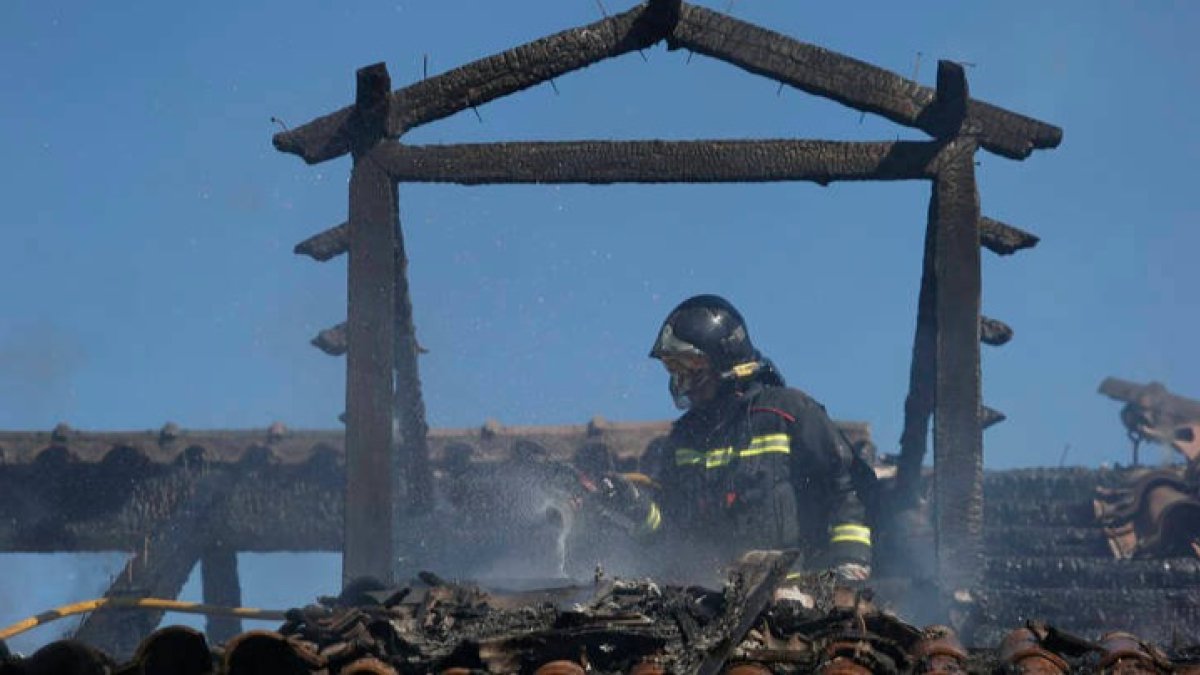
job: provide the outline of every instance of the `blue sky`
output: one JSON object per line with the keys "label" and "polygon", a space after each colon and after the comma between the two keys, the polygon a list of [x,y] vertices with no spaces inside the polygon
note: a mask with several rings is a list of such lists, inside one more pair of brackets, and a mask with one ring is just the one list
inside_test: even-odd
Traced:
{"label": "blue sky", "polygon": [[[5,292],[0,327],[0,428],[46,430],[61,420],[82,429],[156,429],[169,419],[189,428],[333,427],[344,403],[344,363],[306,344],[317,331],[345,319],[345,260],[319,264],[291,254],[293,244],[346,218],[348,158],[310,167],[271,148],[272,115],[292,127],[353,101],[355,68],[384,60],[397,88],[420,78],[426,57],[431,75],[600,16],[596,0],[432,3],[6,3],[0,11],[0,140],[3,144],[0,279]],[[902,422],[929,186],[910,182],[889,184],[688,186],[400,186],[418,336],[428,418],[432,426],[581,423],[598,414],[617,421],[673,417],[662,368],[645,357],[660,321],[676,302],[701,291],[723,294],[744,310],[755,342],[779,364],[790,381],[823,401],[835,417],[870,421],[882,451],[895,450]],[[984,351],[984,400],[1010,417],[985,435],[985,462],[991,468],[1055,464],[1069,444],[1067,463],[1094,465],[1130,457],[1114,404],[1094,392],[1105,375],[1160,381],[1184,395],[1200,396],[1193,252],[1200,249],[1197,200],[1200,51],[1188,46],[1200,22],[1196,3],[836,3],[721,0],[699,3],[932,84],[938,58],[964,61],[974,96],[1064,127],[1063,145],[1019,163],[981,152],[978,173],[983,213],[1040,234],[1038,248],[1004,259],[984,252],[984,312],[1016,329],[1010,345]],[[920,139],[922,135],[707,59],[657,47],[602,63],[495,103],[413,131],[406,142],[442,143],[537,139],[741,138]],[[633,4],[603,0],[610,14]]]}

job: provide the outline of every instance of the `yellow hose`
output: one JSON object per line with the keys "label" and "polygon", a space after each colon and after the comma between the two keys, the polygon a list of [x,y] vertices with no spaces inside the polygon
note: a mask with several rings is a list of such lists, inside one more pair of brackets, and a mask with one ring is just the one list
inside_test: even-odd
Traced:
{"label": "yellow hose", "polygon": [[244,618],[281,621],[285,619],[285,611],[240,607],[227,607],[155,598],[116,597],[100,598],[66,605],[41,613],[0,629],[0,640],[6,640],[41,625],[69,616],[90,612],[102,607],[125,608],[133,608],[171,611],[184,613],[240,617]]}
{"label": "yellow hose", "polygon": [[652,488],[656,490],[661,489],[659,484],[646,474],[638,472],[628,472],[620,474],[622,477],[639,486]]}

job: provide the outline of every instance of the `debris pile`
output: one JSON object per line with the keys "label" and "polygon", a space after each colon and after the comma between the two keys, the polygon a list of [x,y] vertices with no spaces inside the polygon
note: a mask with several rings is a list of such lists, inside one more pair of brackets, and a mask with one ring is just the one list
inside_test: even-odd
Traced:
{"label": "debris pile", "polygon": [[[723,590],[658,585],[648,580],[596,579],[595,584],[525,592],[487,592],[475,585],[448,582],[428,573],[403,588],[388,588],[366,579],[352,584],[340,596],[290,611],[278,631],[256,630],[241,633],[222,646],[209,646],[201,632],[177,626],[160,629],[144,640],[131,660],[121,664],[79,641],[56,641],[27,658],[1,654],[0,673],[7,675],[134,673],[149,675],[170,673],[376,675],[503,673],[546,675],[696,673],[702,675],[768,675],[772,673],[817,673],[825,675],[1027,672],[1200,673],[1200,645],[1169,653],[1128,633],[1109,633],[1094,642],[1034,621],[1008,634],[995,650],[967,650],[951,628],[935,625],[920,630],[877,606],[870,590],[843,587],[824,574],[783,581],[793,558],[787,552],[749,552],[732,568]],[[780,583],[796,584],[787,601],[773,601]]]}

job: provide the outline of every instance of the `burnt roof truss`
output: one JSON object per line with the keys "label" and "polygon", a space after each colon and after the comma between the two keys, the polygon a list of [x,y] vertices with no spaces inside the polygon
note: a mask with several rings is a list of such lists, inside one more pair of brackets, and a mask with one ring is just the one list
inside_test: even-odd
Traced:
{"label": "burnt roof truss", "polygon": [[[954,588],[971,587],[977,579],[982,526],[982,427],[1004,416],[981,405],[980,341],[1003,345],[1012,329],[980,314],[980,246],[1004,255],[1036,245],[1038,237],[980,214],[973,159],[978,148],[1015,160],[1061,142],[1060,128],[971,98],[961,65],[939,61],[936,88],[926,87],[886,70],[680,0],[650,0],[627,11],[529,43],[393,91],[383,63],[359,69],[355,104],[273,137],[275,147],[314,164],[352,153],[349,220],[297,245],[296,251],[324,261],[349,252],[348,319],[314,342],[327,352],[347,354],[347,476],[344,575],[390,577],[404,509],[422,510],[429,504],[430,480],[425,423],[397,197],[398,183],[443,182],[460,184],[717,182],[927,180],[932,188],[900,470],[901,497],[915,499],[931,416],[933,420],[937,544],[942,579]],[[579,141],[415,146],[400,142],[405,131],[534,86],[608,58],[660,43],[730,62],[747,71],[928,133],[929,141],[841,142],[814,140]],[[391,519],[378,517],[384,504],[390,505]]]}

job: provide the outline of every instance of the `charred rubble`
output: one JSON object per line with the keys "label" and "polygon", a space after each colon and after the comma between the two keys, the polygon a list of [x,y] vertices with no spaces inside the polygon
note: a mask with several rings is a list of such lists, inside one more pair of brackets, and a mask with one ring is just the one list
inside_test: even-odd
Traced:
{"label": "charred rubble", "polygon": [[954,630],[941,624],[919,628],[876,606],[871,591],[839,586],[820,573],[800,581],[808,601],[779,603],[770,601],[792,558],[781,552],[750,552],[733,566],[723,589],[660,586],[648,580],[594,579],[594,583],[519,593],[488,592],[475,585],[449,582],[425,573],[408,585],[391,589],[366,578],[350,584],[340,596],[292,610],[278,630],[253,630],[238,635],[224,645],[210,645],[202,633],[180,626],[161,628],[142,641],[132,657],[122,663],[79,641],[57,641],[26,658],[3,654],[0,673],[15,675],[118,673],[160,674],[253,673],[360,675],[507,673],[546,675],[697,673],[701,674],[766,675],[773,673],[866,674],[937,673],[1200,672],[1200,648],[1164,650],[1125,632],[1109,632],[1095,642],[1036,621],[1010,631],[991,649],[966,649]]}
{"label": "charred rubble", "polygon": [[[105,640],[58,641],[27,658],[8,657],[8,673],[66,672],[62,663],[92,659],[117,672],[220,672],[246,672],[264,659],[285,658],[299,672],[532,672],[563,660],[596,672],[698,672],[711,647],[726,645],[721,668],[745,668],[737,672],[963,672],[920,665],[936,655],[968,672],[984,672],[1021,658],[1048,663],[1064,672],[1095,667],[1113,653],[1160,670],[1182,667],[1200,643],[1200,558],[1187,546],[1200,532],[1189,508],[1157,509],[1197,498],[1196,472],[1185,468],[1035,469],[985,472],[983,583],[961,596],[940,596],[926,501],[905,520],[881,529],[876,574],[868,589],[839,591],[819,575],[807,580],[813,606],[773,604],[768,592],[747,606],[750,567],[735,568],[720,582],[693,587],[656,576],[654,582],[595,568],[587,548],[570,544],[577,565],[569,576],[556,573],[563,522],[550,517],[545,503],[529,504],[531,518],[512,520],[514,475],[531,484],[569,486],[566,457],[601,470],[650,470],[654,453],[628,452],[661,428],[595,424],[537,436],[496,426],[455,435],[434,434],[435,518],[443,518],[437,540],[426,537],[412,564],[436,571],[398,589],[359,584],[311,606],[292,610],[278,630],[241,632],[240,623],[204,634],[178,627],[153,631],[158,621],[124,609],[106,619],[104,610],[89,617],[90,625],[119,625]],[[9,460],[0,466],[0,505],[19,529],[0,531],[8,550],[93,550],[113,540],[134,551],[179,531],[205,537],[193,546],[198,557],[215,540],[240,550],[336,550],[340,539],[342,472],[340,449],[326,434],[275,432],[202,434],[178,430],[170,451],[136,436],[69,434],[31,453],[16,437],[0,438]],[[196,560],[181,561],[151,551],[146,568],[132,566],[130,586],[109,591],[174,597]],[[518,541],[519,566],[532,572],[548,590],[516,592],[472,561],[511,552]],[[1114,496],[1139,546],[1127,557],[1114,556],[1113,525],[1097,505]],[[195,654],[189,670],[154,670],[146,660],[183,652]],[[1167,486],[1185,495],[1181,502],[1136,496],[1137,492]],[[829,671],[837,654],[864,671]],[[932,635],[948,640],[929,655],[919,645]],[[736,606],[746,626],[728,617]]]}

